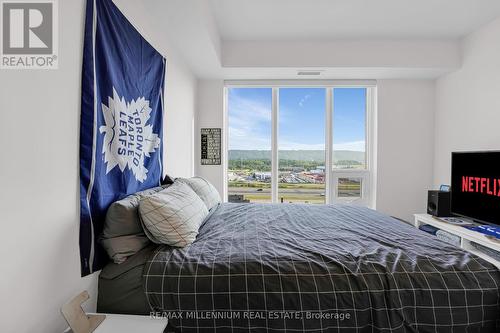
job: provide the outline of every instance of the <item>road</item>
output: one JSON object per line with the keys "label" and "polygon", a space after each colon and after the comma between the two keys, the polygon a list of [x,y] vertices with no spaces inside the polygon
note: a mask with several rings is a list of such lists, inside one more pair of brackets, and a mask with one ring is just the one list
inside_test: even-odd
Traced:
{"label": "road", "polygon": [[[282,189],[278,189],[280,194],[288,194],[310,196],[322,196],[326,190],[322,189],[318,189],[296,188],[286,188]],[[261,191],[257,191],[257,188],[241,187],[229,187],[229,194],[239,194],[244,195],[248,194],[255,195],[270,195],[272,189],[268,188],[265,188]],[[355,197],[359,196],[360,188],[352,188],[350,189],[341,189],[340,192],[341,196],[346,197]]]}

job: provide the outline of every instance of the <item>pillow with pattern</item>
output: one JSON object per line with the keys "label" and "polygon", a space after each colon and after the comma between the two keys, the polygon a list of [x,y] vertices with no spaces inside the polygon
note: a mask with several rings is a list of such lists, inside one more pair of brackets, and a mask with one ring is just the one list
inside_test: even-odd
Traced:
{"label": "pillow with pattern", "polygon": [[214,186],[210,182],[205,179],[201,177],[193,177],[191,178],[177,178],[175,182],[181,182],[186,184],[190,186],[195,193],[199,196],[206,206],[209,211],[221,203],[221,198],[218,192]]}
{"label": "pillow with pattern", "polygon": [[157,187],[139,192],[131,195],[110,205],[107,212],[103,230],[99,240],[111,259],[118,264],[123,263],[129,257],[135,254],[148,245],[150,242],[144,231],[140,221],[138,209],[141,198],[160,191],[170,185]]}
{"label": "pillow with pattern", "polygon": [[177,247],[183,247],[192,243],[196,238],[200,226],[208,214],[208,209],[198,195],[187,185],[181,182],[176,182],[169,187],[161,191],[142,198],[139,205],[139,212],[146,234],[151,241],[158,244],[165,244]]}

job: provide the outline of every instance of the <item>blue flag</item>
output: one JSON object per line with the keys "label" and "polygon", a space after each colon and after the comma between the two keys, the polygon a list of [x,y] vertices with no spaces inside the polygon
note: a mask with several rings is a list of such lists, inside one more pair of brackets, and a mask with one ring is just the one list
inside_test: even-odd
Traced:
{"label": "blue flag", "polygon": [[80,249],[82,277],[102,268],[108,261],[107,255],[97,241],[102,231],[107,208],[112,202],[119,200],[132,193],[159,185],[162,177],[162,103],[166,66],[166,59],[148,43],[110,0],[87,0],[86,12],[83,63],[81,118],[80,149]]}

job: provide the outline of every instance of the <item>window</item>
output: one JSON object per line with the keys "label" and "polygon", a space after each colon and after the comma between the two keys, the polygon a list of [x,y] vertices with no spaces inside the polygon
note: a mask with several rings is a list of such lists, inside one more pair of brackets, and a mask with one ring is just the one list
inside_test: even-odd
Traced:
{"label": "window", "polygon": [[227,174],[228,180],[228,200],[234,202],[246,201],[255,202],[271,202],[271,146],[272,88],[239,88],[237,89],[229,89],[227,97],[229,128],[228,170]]}
{"label": "window", "polygon": [[367,118],[368,94],[369,90],[365,87],[350,87],[348,88],[334,88],[332,93],[333,103],[332,130],[332,150],[333,160],[331,173],[331,177],[333,182],[331,200],[333,202],[350,203],[364,205],[369,205],[370,192],[363,192],[364,186],[368,190],[368,183],[370,180],[367,161]]}
{"label": "window", "polygon": [[325,88],[281,88],[279,89],[278,156],[279,165],[278,172],[278,197],[280,202],[293,203],[325,203]]}
{"label": "window", "polygon": [[280,87],[227,87],[228,161],[227,175],[228,187],[228,202],[271,202],[316,204],[340,202],[371,206],[372,165],[370,147],[372,130],[370,120],[373,104],[374,88],[367,86],[345,87],[341,86],[309,87],[290,86]]}
{"label": "window", "polygon": [[361,198],[362,178],[354,178],[338,178],[337,197],[340,198],[353,198],[357,199]]}
{"label": "window", "polygon": [[333,169],[366,169],[366,88],[335,88],[333,91],[333,126]]}

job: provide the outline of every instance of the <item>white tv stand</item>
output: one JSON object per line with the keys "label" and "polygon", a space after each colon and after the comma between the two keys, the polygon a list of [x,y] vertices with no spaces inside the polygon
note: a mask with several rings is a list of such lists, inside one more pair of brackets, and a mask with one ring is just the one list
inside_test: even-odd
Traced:
{"label": "white tv stand", "polygon": [[500,241],[493,240],[478,232],[472,231],[460,226],[455,225],[439,220],[439,219],[427,214],[414,214],[415,219],[414,224],[417,229],[420,225],[427,224],[431,225],[437,228],[458,236],[461,238],[460,247],[476,255],[493,264],[500,269],[500,262],[476,249],[471,243],[471,241],[497,251],[500,251]]}

